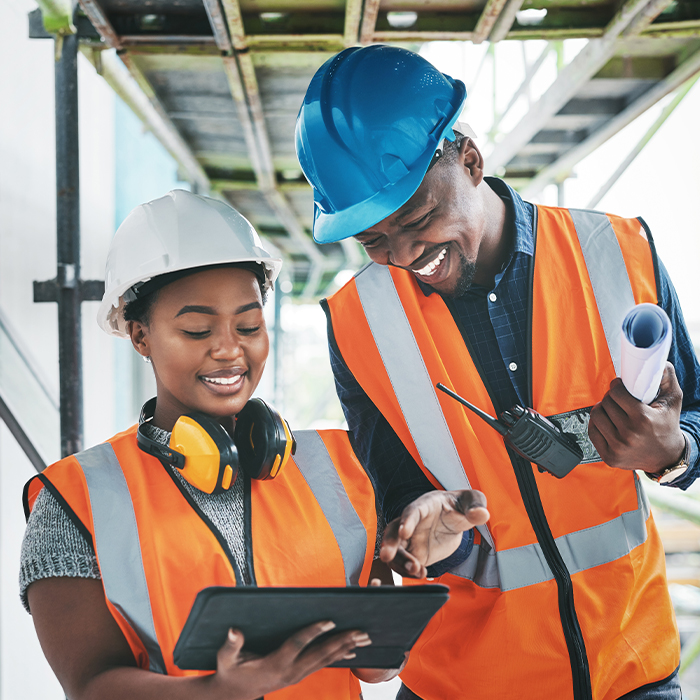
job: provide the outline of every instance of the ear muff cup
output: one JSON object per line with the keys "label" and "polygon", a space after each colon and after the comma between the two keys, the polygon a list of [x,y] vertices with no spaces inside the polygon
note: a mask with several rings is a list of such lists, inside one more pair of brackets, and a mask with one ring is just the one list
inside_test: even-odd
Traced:
{"label": "ear muff cup", "polygon": [[199,413],[190,413],[179,418],[173,429],[169,444],[170,448],[186,456],[184,465],[181,469],[182,476],[191,484],[201,491],[212,494],[226,491],[235,481],[239,468],[239,458],[234,444],[230,436],[220,424],[206,415]]}
{"label": "ear muff cup", "polygon": [[185,479],[197,489],[210,494],[224,493],[234,483],[240,467],[251,478],[265,480],[274,478],[295,451],[296,443],[287,423],[276,410],[260,399],[251,399],[237,416],[233,439],[220,423],[205,414],[194,412],[180,416],[173,429],[168,446],[150,438],[146,432],[146,426],[153,418],[156,402],[154,398],[144,404],[140,415],[137,442],[140,449],[176,467]]}
{"label": "ear muff cup", "polygon": [[254,479],[265,480],[274,478],[295,451],[296,443],[286,422],[279,413],[258,397],[249,400],[243,409],[237,416],[234,437],[240,460],[247,475]]}

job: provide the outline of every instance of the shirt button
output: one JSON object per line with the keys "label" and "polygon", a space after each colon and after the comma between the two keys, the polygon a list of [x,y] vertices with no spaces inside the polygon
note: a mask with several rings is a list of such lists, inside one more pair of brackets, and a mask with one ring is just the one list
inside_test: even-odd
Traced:
{"label": "shirt button", "polygon": [[489,300],[492,302],[496,302],[497,300],[497,295],[493,292],[489,294]]}
{"label": "shirt button", "polygon": [[516,363],[515,362],[511,362],[509,365],[509,369],[514,372],[515,371],[516,371],[518,367]]}

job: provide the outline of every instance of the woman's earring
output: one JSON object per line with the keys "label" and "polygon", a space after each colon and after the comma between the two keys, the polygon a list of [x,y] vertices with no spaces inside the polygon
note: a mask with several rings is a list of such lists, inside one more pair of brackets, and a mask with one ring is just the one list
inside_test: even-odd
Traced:
{"label": "woman's earring", "polygon": [[142,356],[143,361],[150,364],[151,362],[151,357],[149,356]]}

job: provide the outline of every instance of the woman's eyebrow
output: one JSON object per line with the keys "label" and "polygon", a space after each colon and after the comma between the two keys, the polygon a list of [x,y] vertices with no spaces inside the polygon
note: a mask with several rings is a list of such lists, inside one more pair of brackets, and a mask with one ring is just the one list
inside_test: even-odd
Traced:
{"label": "woman's eyebrow", "polygon": [[[194,305],[186,305],[180,309],[175,318],[188,313],[198,313],[210,315],[217,315],[217,311],[213,307]],[[235,315],[239,315],[253,309],[262,309],[262,305],[257,301],[238,307],[235,312]]]}
{"label": "woman's eyebrow", "polygon": [[216,312],[214,308],[206,306],[190,305],[186,305],[180,309],[175,318],[188,313],[198,313],[210,315],[216,315]]}
{"label": "woman's eyebrow", "polygon": [[235,312],[236,315],[241,314],[253,309],[262,309],[262,305],[257,301],[242,306],[238,308]]}

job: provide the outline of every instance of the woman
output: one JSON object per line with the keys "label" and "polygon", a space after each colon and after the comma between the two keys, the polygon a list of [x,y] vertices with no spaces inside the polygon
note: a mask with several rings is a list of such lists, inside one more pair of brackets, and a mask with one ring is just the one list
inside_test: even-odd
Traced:
{"label": "woman", "polygon": [[[341,700],[360,697],[357,677],[382,681],[393,673],[324,668],[337,660],[353,658],[353,649],[372,642],[362,631],[337,633],[311,646],[311,642],[333,628],[331,622],[320,622],[297,633],[271,655],[256,659],[242,653],[243,635],[232,629],[218,654],[215,674],[182,671],[173,662],[173,650],[198,590],[212,585],[311,586],[368,585],[377,529],[373,488],[342,431],[299,432],[295,459],[289,459],[289,435],[282,423],[277,457],[258,464],[266,480],[244,463],[236,474],[235,453],[230,444],[262,374],[270,345],[263,317],[264,298],[282,264],[265,252],[253,227],[235,211],[221,202],[179,190],[134,210],[116,233],[108,257],[105,295],[97,320],[108,333],[129,338],[137,352],[153,365],[158,399],[145,405],[141,423],[94,448],[57,462],[29,483],[24,497],[30,515],[23,550],[21,579],[23,600],[32,614],[43,651],[69,697],[75,699],[144,698],[253,700],[258,697]],[[413,558],[405,536],[392,551],[422,572],[429,559]],[[436,555],[440,559],[455,549],[467,522]],[[478,506],[468,512],[476,524],[486,511]],[[418,509],[413,519],[420,522],[431,519]]]}

